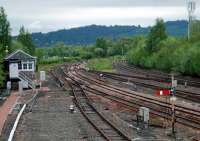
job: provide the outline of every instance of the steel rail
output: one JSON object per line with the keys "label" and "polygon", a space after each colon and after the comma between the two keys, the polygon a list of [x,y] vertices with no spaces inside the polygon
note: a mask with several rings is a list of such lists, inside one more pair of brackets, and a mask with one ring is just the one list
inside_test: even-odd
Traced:
{"label": "steel rail", "polygon": [[[181,117],[180,116],[180,118],[181,118]],[[183,117],[182,116],[182,118],[183,118]]]}
{"label": "steel rail", "polygon": [[[135,77],[134,75],[134,77],[118,74],[113,73],[101,72],[95,72],[98,74],[103,74],[105,77],[110,78],[114,80],[117,80],[122,82],[126,82],[128,80],[133,83],[138,85],[153,89],[155,90],[156,89],[166,89],[169,87],[165,87],[152,84],[145,82],[142,81],[144,80],[137,80],[133,79],[135,80],[131,79],[134,78],[142,79],[142,77]],[[187,91],[176,89],[176,95],[181,98],[183,98],[187,100],[190,100],[191,101],[200,103],[200,93],[189,92]],[[147,78],[148,79],[143,79],[146,80],[151,80]]]}
{"label": "steel rail", "polygon": [[[92,121],[89,115],[91,115],[91,113],[87,114],[87,113],[83,107],[82,106],[83,102],[82,104],[79,100],[79,97],[82,96],[81,98],[85,98],[86,99],[86,103],[83,103],[88,105],[94,113],[92,113],[98,115],[103,122],[109,126],[106,127],[111,127],[110,130],[112,130],[118,136],[113,136],[113,138],[122,138],[119,140],[127,140],[131,141],[132,140],[128,137],[121,131],[112,123],[103,116],[91,103],[92,103],[90,99],[85,93],[80,85],[75,81],[71,78],[70,79],[74,82],[69,82],[69,79],[64,78],[66,79],[64,80],[59,78],[54,74],[56,73],[52,73],[54,77],[57,77],[57,80],[60,81],[67,81],[71,88],[74,96],[75,98],[76,104],[80,110],[83,115],[94,128],[108,141],[111,141],[115,139],[112,139],[112,135],[110,135],[104,131],[104,129],[100,127],[99,128],[93,120]],[[77,94],[78,91],[82,93]],[[68,77],[68,78],[70,77],[66,76],[64,77]]]}

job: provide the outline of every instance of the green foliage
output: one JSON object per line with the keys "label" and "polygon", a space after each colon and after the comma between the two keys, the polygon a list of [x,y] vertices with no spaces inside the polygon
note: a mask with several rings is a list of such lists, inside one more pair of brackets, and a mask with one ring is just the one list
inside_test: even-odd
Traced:
{"label": "green foliage", "polygon": [[104,50],[101,48],[95,48],[94,53],[97,57],[101,57],[105,56]]}
{"label": "green foliage", "polygon": [[153,55],[153,57],[151,57],[153,63],[155,68],[161,70],[166,71],[170,71],[173,66],[172,65],[173,58],[171,56],[172,52],[173,54],[173,49],[171,48],[163,47],[163,48],[158,51],[158,52]]}
{"label": "green foliage", "polygon": [[190,26],[191,32],[191,36],[190,40],[191,42],[195,42],[200,40],[200,21],[199,20],[195,20],[194,22],[193,20],[191,27]]}
{"label": "green foliage", "polygon": [[137,65],[142,66],[144,65],[144,61],[143,61],[147,56],[148,58],[149,54],[145,47],[145,41],[144,37],[140,36],[133,38],[131,46],[129,49],[129,50],[126,56],[127,57],[127,61],[128,59],[132,65],[133,64]]}
{"label": "green foliage", "polygon": [[24,30],[26,29],[22,26],[20,29],[18,37],[17,36],[17,41],[21,43],[24,47],[23,49],[28,53],[32,55],[35,55],[35,46],[32,40],[30,33],[27,31]]}
{"label": "green foliage", "polygon": [[161,19],[157,19],[156,21],[156,25],[155,25],[150,29],[150,33],[148,34],[147,41],[146,45],[149,52],[153,52],[159,50],[159,48],[157,46],[161,41],[166,39],[167,37],[165,25],[163,20]]}
{"label": "green foliage", "polygon": [[80,57],[64,57],[63,61],[66,62],[72,62],[81,61],[82,58]]}
{"label": "green foliage", "polygon": [[36,51],[36,53],[35,53],[37,57],[37,59],[40,63],[40,59],[41,60],[44,58],[45,54],[45,50],[41,48],[37,48]]}
{"label": "green foliage", "polygon": [[[178,72],[183,74],[196,75],[200,76],[200,49],[199,32],[194,33],[191,41],[189,42],[185,39],[175,38],[171,37],[167,37],[166,32],[165,34],[165,29],[163,20],[158,19],[156,25],[152,27],[147,39],[146,43],[144,42],[145,40],[141,38],[141,39],[136,40],[136,37],[134,41],[138,41],[133,43],[134,45],[131,49],[127,54],[127,59],[130,64],[133,64],[142,67],[152,69],[156,69],[165,71],[170,72]],[[198,31],[199,27],[198,22],[196,22],[194,26],[196,31]]]}
{"label": "green foliage", "polygon": [[115,56],[113,55],[119,54],[117,49],[114,45],[114,47],[109,47],[107,51],[107,55],[110,56]]}
{"label": "green foliage", "polygon": [[[183,74],[196,75],[200,76],[200,43],[198,34],[195,34],[195,38],[192,39],[194,40],[189,42],[184,38],[168,37],[165,31],[165,27],[164,23],[162,19],[157,19],[156,25],[152,27],[150,32],[147,37],[143,36],[136,36],[127,38],[124,37],[115,41],[103,38],[97,38],[95,45],[85,46],[67,46],[61,42],[56,44],[50,48],[42,48],[36,49],[36,54],[41,64],[45,64],[45,66],[52,64],[57,64],[65,62],[72,62],[77,60],[86,59],[90,59],[88,67],[91,69],[100,70],[105,70],[112,71],[112,61],[116,59],[115,57],[108,57],[111,56],[122,55],[126,55],[128,62],[135,65],[149,69],[156,69],[165,71],[170,72],[179,72]],[[12,43],[16,46],[21,47],[19,43]],[[101,58],[106,57],[108,58]]]}
{"label": "green foliage", "polygon": [[168,39],[161,41],[158,45],[160,48],[160,50],[150,53],[143,47],[145,46],[137,46],[136,48],[132,48],[130,52],[127,55],[127,59],[130,64],[133,64],[142,67],[151,69],[155,69],[162,70],[168,72],[178,72],[184,74],[198,76],[200,76],[200,60],[199,62],[200,56],[200,43],[189,43],[184,39],[166,38]]}
{"label": "green foliage", "polygon": [[1,46],[0,51],[1,52],[3,56],[2,56],[3,58],[6,54],[6,50],[8,50],[10,52],[11,37],[10,30],[10,24],[8,20],[7,21],[7,16],[3,7],[0,7],[0,42]]}
{"label": "green foliage", "polygon": [[[5,78],[5,71],[3,69],[3,64],[2,66],[3,62],[3,58],[1,54],[0,57],[1,58],[0,61],[0,87],[3,87]],[[2,46],[1,44],[0,47]]]}
{"label": "green foliage", "polygon": [[47,59],[42,60],[41,59],[40,64],[52,64],[59,63],[63,61],[63,59],[57,56],[53,56],[55,57],[50,57]]}
{"label": "green foliage", "polygon": [[113,58],[100,58],[98,59],[93,59],[89,60],[87,68],[88,66],[90,70],[105,71],[112,71],[112,62]]}
{"label": "green foliage", "polygon": [[112,56],[114,57],[99,58],[90,59],[87,64],[87,67],[91,70],[104,71],[109,72],[113,72],[116,70],[113,70],[112,63],[115,61],[120,60],[124,57],[120,56]]}
{"label": "green foliage", "polygon": [[93,56],[91,52],[83,51],[80,55],[81,58],[84,59],[91,59]]}
{"label": "green foliage", "polygon": [[0,53],[1,51],[0,58],[0,87],[3,87],[5,78],[5,74],[6,74],[3,64],[3,60],[6,55],[6,54],[8,50],[8,54],[10,52],[11,48],[10,49],[11,45],[10,47],[11,42],[10,25],[8,19],[7,21],[7,16],[3,7],[0,7]]}
{"label": "green foliage", "polygon": [[106,40],[103,38],[98,38],[96,41],[96,47],[99,48],[103,48],[101,49],[106,50]]}
{"label": "green foliage", "polygon": [[28,49],[20,42],[16,40],[12,40],[11,45],[11,52],[13,52],[19,49],[24,51],[27,52],[28,52]]}
{"label": "green foliage", "polygon": [[106,55],[108,47],[111,46],[112,42],[109,40],[107,40],[103,38],[97,38],[95,45],[95,49],[96,48],[94,51],[97,56],[100,57],[106,56],[107,54]]}

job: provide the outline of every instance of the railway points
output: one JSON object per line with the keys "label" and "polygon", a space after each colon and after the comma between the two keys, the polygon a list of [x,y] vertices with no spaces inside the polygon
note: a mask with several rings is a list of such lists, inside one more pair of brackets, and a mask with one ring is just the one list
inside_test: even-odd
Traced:
{"label": "railway points", "polygon": [[[42,84],[49,89],[40,89],[44,91],[37,96],[30,106],[29,104],[24,112],[14,135],[14,140],[18,141],[52,139],[57,140],[61,139],[78,140],[110,140],[108,141],[123,140],[171,140],[175,139],[171,132],[171,117],[172,111],[171,106],[171,102],[151,94],[140,92],[134,89],[130,89],[125,85],[115,84],[115,81],[123,81],[122,77],[126,80],[129,75],[125,76],[125,75],[93,71],[86,71],[81,64],[65,64],[54,68],[48,72],[48,81]],[[175,103],[175,137],[184,140],[184,139],[192,141],[198,140],[200,135],[200,112],[197,105],[184,105],[180,103]],[[145,107],[150,110],[149,127],[144,126],[142,119],[137,120],[140,107]],[[138,75],[132,79],[143,81],[149,81]],[[135,83],[136,81],[133,82],[131,78],[129,78],[129,83]],[[71,105],[75,105],[71,111]],[[21,101],[25,102],[28,101],[24,99]],[[100,78],[99,74],[103,74]],[[147,85],[142,86],[147,88]],[[192,103],[192,100],[187,101]],[[139,90],[142,87],[138,87]],[[137,85],[141,83],[136,83]]]}

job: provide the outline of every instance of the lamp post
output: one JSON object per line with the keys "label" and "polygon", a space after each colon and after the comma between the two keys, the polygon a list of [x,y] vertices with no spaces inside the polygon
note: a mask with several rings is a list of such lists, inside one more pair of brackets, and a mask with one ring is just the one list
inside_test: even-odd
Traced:
{"label": "lamp post", "polygon": [[6,55],[7,55],[9,51],[8,50],[8,46],[6,46],[6,50],[5,51]]}
{"label": "lamp post", "polygon": [[172,72],[172,80],[171,95],[170,99],[172,106],[172,133],[174,136],[175,132],[175,104],[176,100],[175,93],[176,92],[175,89],[177,86],[177,80],[174,80],[174,75]]}

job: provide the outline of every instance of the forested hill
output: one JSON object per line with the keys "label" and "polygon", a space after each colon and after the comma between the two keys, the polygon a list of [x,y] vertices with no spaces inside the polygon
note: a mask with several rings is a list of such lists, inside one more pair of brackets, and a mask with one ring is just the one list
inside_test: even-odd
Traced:
{"label": "forested hill", "polygon": [[[150,27],[130,26],[107,26],[89,25],[91,26],[79,27],[80,28],[65,29],[47,33],[33,33],[32,36],[33,40],[38,47],[41,47],[50,46],[56,43],[57,42],[63,42],[68,45],[85,45],[94,43],[97,38],[100,37],[105,37],[113,39],[117,39],[117,38],[130,36],[143,34],[147,34],[149,31]],[[173,36],[184,36],[187,32],[187,21],[171,21],[164,23],[166,24],[166,28],[168,33]]]}

